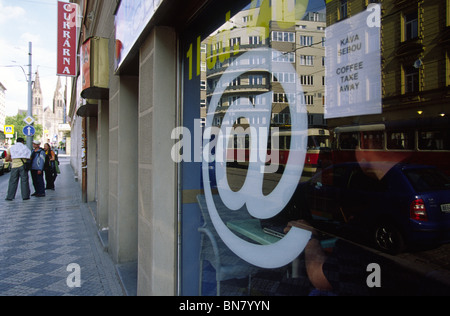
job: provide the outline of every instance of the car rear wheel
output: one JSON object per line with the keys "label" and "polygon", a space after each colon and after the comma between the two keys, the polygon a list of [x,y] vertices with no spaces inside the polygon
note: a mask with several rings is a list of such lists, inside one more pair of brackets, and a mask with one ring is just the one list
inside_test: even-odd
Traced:
{"label": "car rear wheel", "polygon": [[381,222],[375,227],[374,232],[374,240],[377,248],[384,252],[391,254],[397,254],[403,251],[405,247],[404,239],[400,231],[393,224],[385,222]]}

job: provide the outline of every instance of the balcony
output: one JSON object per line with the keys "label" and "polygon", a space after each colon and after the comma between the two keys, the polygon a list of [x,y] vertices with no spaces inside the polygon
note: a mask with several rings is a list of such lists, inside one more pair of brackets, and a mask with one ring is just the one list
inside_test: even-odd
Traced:
{"label": "balcony", "polygon": [[417,7],[417,2],[409,0],[395,0],[393,1],[396,8],[401,9],[402,9],[408,6],[409,5],[416,5]]}
{"label": "balcony", "polygon": [[[236,93],[255,92],[266,92],[270,90],[270,84],[242,84],[240,85],[229,86],[225,89],[224,93]],[[211,97],[216,89],[217,88],[208,88],[207,91],[207,95]]]}
{"label": "balcony", "polygon": [[420,39],[412,39],[414,40],[409,40],[401,43],[398,47],[395,52],[395,56],[399,58],[417,58],[424,50],[424,46],[421,42],[420,44]]}

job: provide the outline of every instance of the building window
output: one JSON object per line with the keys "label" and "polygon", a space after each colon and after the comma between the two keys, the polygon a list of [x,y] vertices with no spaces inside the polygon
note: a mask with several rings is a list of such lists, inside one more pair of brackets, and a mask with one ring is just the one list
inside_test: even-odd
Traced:
{"label": "building window", "polygon": [[313,43],[313,37],[311,36],[300,36],[300,43],[298,43],[302,46],[311,46]]}
{"label": "building window", "polygon": [[272,116],[272,122],[275,124],[291,124],[291,120],[290,115],[289,113],[273,113]]}
{"label": "building window", "polygon": [[348,17],[348,5],[347,0],[341,0],[340,2],[339,13],[340,19],[344,19]]}
{"label": "building window", "polygon": [[251,15],[247,15],[249,16],[244,16],[243,18],[243,22],[246,23],[253,21],[253,16]]}
{"label": "building window", "polygon": [[314,105],[314,96],[312,95],[308,95],[306,94],[300,97],[300,104],[309,105]]}
{"label": "building window", "polygon": [[283,42],[289,42],[294,43],[295,41],[295,33],[291,32],[285,32],[273,31],[272,34],[272,41]]}
{"label": "building window", "polygon": [[241,38],[239,37],[237,38],[231,38],[230,41],[230,47],[233,47],[241,44]]}
{"label": "building window", "polygon": [[446,76],[445,85],[448,86],[450,85],[450,57],[448,51],[446,54],[446,62],[445,60],[446,66],[445,74]]}
{"label": "building window", "polygon": [[446,7],[446,26],[450,26],[450,0],[447,0]]}
{"label": "building window", "polygon": [[290,103],[295,104],[295,103],[296,97],[295,99],[295,94],[276,93],[273,93],[273,102],[276,103]]}
{"label": "building window", "polygon": [[314,81],[313,78],[315,78],[311,75],[302,75],[300,76],[301,84],[303,85],[307,85],[309,86],[314,85]]}
{"label": "building window", "polygon": [[249,39],[249,44],[252,45],[261,45],[262,43],[262,41],[261,36],[250,36]]}
{"label": "building window", "polygon": [[294,83],[296,82],[296,78],[295,74],[291,73],[284,73],[280,72],[282,73],[273,73],[272,77],[272,81],[274,82],[289,83]]}
{"label": "building window", "polygon": [[263,76],[261,75],[250,75],[249,78],[249,85],[262,85],[263,83]]}
{"label": "building window", "polygon": [[405,23],[405,40],[409,40],[414,39],[418,37],[418,15],[417,10],[416,12],[410,13],[405,15],[404,19]]}
{"label": "building window", "polygon": [[412,66],[407,66],[409,67],[405,67],[404,71],[405,77],[405,93],[409,93],[418,92],[419,90],[419,69],[416,68]]}
{"label": "building window", "polygon": [[313,66],[314,64],[314,56],[305,55],[301,55],[300,58],[300,65]]}
{"label": "building window", "polygon": [[293,52],[284,53],[277,51],[273,51],[272,54],[272,61],[277,62],[287,62],[294,63],[295,61],[295,53]]}

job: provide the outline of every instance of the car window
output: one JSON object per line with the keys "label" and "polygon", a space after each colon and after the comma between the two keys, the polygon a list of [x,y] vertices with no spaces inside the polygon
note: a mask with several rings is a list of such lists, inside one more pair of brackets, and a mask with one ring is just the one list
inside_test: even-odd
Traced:
{"label": "car window", "polygon": [[347,168],[344,166],[334,166],[326,169],[322,172],[316,175],[311,181],[312,184],[316,186],[318,185],[320,186],[324,185],[328,186],[343,187],[346,185],[346,174]]}
{"label": "car window", "polygon": [[404,173],[416,191],[421,192],[426,192],[440,190],[450,190],[450,178],[437,169],[429,168],[424,168],[420,169],[412,169],[404,170]]}
{"label": "car window", "polygon": [[378,179],[377,173],[373,171],[359,169],[355,169],[352,173],[349,180],[349,189],[366,191],[375,192],[382,192],[386,191],[387,187],[386,185],[386,181]]}

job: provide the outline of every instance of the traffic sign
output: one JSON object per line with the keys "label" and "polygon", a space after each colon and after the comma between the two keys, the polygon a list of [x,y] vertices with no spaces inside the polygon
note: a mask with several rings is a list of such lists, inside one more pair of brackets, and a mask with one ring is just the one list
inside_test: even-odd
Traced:
{"label": "traffic sign", "polygon": [[36,120],[32,117],[31,116],[27,116],[23,121],[28,125],[30,125],[34,123],[35,121]]}
{"label": "traffic sign", "polygon": [[23,133],[27,136],[29,137],[34,136],[36,131],[34,127],[32,126],[25,126],[23,129]]}
{"label": "traffic sign", "polygon": [[13,135],[14,133],[14,126],[12,125],[5,125],[4,128],[4,134],[7,135]]}

